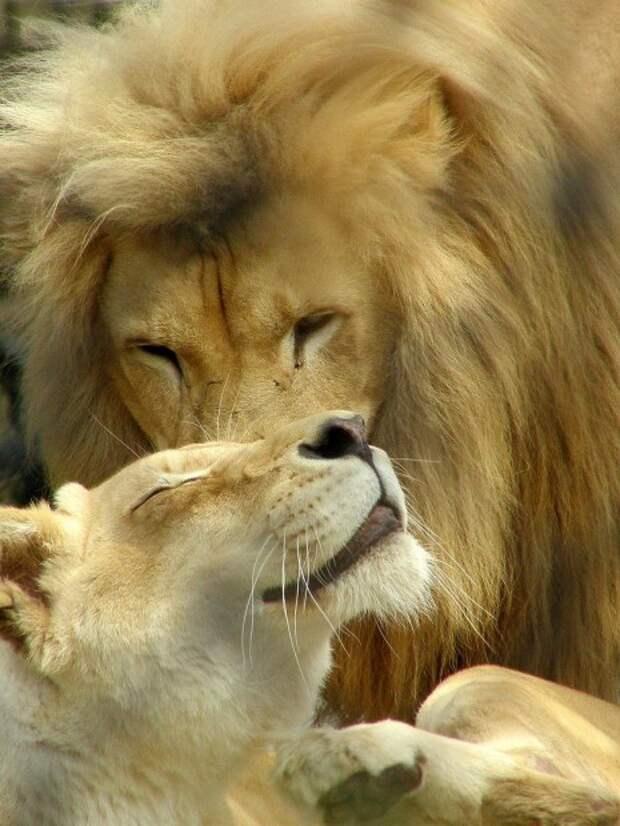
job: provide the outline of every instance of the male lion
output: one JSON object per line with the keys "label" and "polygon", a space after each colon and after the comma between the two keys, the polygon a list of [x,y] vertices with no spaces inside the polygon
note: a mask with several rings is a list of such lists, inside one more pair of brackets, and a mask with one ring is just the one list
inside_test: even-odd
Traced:
{"label": "male lion", "polygon": [[[230,823],[223,794],[255,752],[311,719],[318,689],[329,666],[332,628],[363,610],[412,617],[429,607],[429,564],[426,552],[407,534],[405,501],[387,456],[366,443],[358,418],[340,414],[336,417],[319,416],[280,429],[267,440],[249,444],[209,444],[156,454],[131,465],[91,492],[74,483],[61,487],[54,511],[46,503],[28,509],[0,508],[0,637],[0,719],[0,821],[3,826],[183,826]],[[312,525],[318,532],[310,545],[303,539]]]}
{"label": "male lion", "polygon": [[165,0],[133,6],[106,30],[55,29],[51,50],[28,60],[5,86],[0,119],[0,252],[13,298],[13,323],[24,366],[23,415],[33,445],[38,443],[52,486],[71,478],[94,484],[139,453],[224,434],[245,440],[270,433],[276,424],[309,412],[346,406],[366,416],[375,440],[399,461],[418,531],[433,545],[443,583],[436,617],[416,629],[367,621],[357,625],[333,675],[327,701],[346,718],[412,717],[420,701],[443,676],[468,663],[509,664],[609,698],[615,696],[620,665],[619,421],[620,271],[617,165],[618,14],[616,1],[359,0]]}

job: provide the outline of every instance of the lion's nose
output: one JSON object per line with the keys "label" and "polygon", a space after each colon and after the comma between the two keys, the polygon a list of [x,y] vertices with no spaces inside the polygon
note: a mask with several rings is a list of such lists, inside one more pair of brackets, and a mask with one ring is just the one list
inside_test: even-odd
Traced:
{"label": "lion's nose", "polygon": [[309,442],[302,443],[299,447],[299,452],[307,458],[324,459],[337,459],[352,456],[356,456],[372,464],[372,454],[367,441],[365,424],[362,416],[356,415],[349,418],[330,418],[320,427],[315,438]]}

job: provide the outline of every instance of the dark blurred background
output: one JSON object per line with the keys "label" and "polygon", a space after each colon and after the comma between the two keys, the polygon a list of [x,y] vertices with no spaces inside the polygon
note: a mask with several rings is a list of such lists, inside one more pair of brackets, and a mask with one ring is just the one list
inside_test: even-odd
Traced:
{"label": "dark blurred background", "polygon": [[105,21],[113,7],[118,4],[119,0],[98,0],[98,2],[88,2],[88,0],[0,0],[0,57],[5,56],[11,52],[27,47],[27,43],[24,37],[22,23],[27,17],[52,18],[58,19],[79,20],[94,23],[99,23]]}
{"label": "dark blurred background", "polygon": [[[42,470],[35,457],[31,456],[25,447],[18,422],[19,414],[19,362],[10,341],[0,325],[0,503],[23,505],[46,494],[46,483]],[[0,77],[3,70],[10,70],[5,58],[29,49],[29,44],[23,24],[28,17],[45,18],[101,24],[107,19],[119,0],[6,0],[0,0]],[[0,311],[5,300],[2,280],[2,262],[0,262]]]}

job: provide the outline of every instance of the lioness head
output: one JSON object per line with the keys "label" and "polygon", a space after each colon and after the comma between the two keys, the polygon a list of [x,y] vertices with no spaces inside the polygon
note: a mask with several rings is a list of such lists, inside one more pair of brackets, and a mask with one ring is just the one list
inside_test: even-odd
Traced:
{"label": "lioness head", "polygon": [[308,715],[329,663],[329,639],[336,626],[361,612],[414,616],[428,607],[429,572],[426,554],[406,532],[405,500],[385,453],[366,444],[361,417],[338,413],[286,426],[262,441],[246,444],[212,443],[158,453],[134,463],[90,492],[76,483],[60,489],[54,511],[44,504],[25,510],[0,510],[0,604],[3,632],[26,651],[32,663],[69,697],[113,697],[127,707],[173,702],[202,708],[206,718],[214,703],[247,704],[248,710],[274,706],[274,684],[291,693],[274,723]]}

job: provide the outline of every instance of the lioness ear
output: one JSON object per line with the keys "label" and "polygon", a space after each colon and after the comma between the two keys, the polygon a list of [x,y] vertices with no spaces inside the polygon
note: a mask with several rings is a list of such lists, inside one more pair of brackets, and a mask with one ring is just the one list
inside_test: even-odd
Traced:
{"label": "lioness ear", "polygon": [[61,531],[58,518],[47,504],[40,504],[27,509],[0,508],[0,636],[10,642],[18,649],[24,649],[33,661],[40,664],[43,656],[43,648],[47,635],[50,615],[46,595],[41,589],[39,581],[43,565],[61,539]]}
{"label": "lioness ear", "polygon": [[58,511],[73,516],[82,516],[87,509],[87,504],[89,495],[87,489],[77,483],[69,483],[62,486],[56,493],[54,499],[55,505]]}

